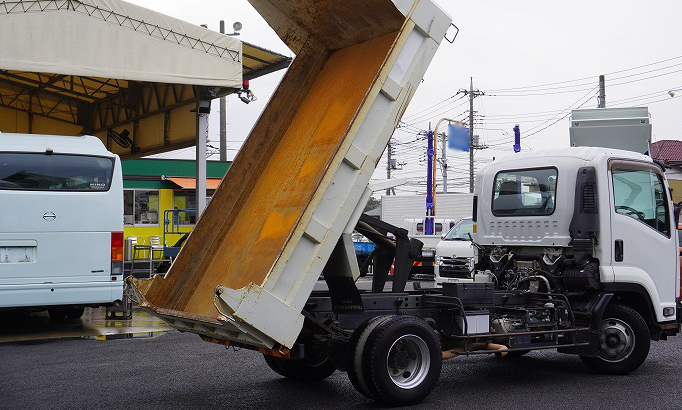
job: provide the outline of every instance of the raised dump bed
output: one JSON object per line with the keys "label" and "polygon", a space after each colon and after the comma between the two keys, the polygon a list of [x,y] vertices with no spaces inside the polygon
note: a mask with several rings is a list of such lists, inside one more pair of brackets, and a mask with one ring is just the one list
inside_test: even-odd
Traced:
{"label": "raised dump bed", "polygon": [[[297,56],[165,278],[155,277],[149,280],[130,280],[140,305],[169,322],[174,327],[213,338],[265,348],[292,348],[305,321],[301,312],[338,242],[340,252],[354,255],[349,235],[358,221],[370,191],[366,187],[388,141],[449,26],[450,17],[430,0],[249,0]],[[337,275],[356,276],[357,266],[348,265]]]}

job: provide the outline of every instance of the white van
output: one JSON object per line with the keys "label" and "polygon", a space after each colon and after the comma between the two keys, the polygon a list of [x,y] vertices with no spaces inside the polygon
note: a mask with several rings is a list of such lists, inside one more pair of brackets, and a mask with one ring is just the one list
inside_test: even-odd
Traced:
{"label": "white van", "polygon": [[123,193],[121,163],[118,156],[108,151],[98,138],[91,136],[61,136],[0,133],[0,308],[47,310],[53,319],[78,318],[83,314],[84,307],[105,306],[121,303],[123,296]]}
{"label": "white van", "polygon": [[470,235],[473,234],[473,227],[474,223],[471,217],[460,220],[447,234],[446,233],[436,247],[434,273],[436,286],[440,286],[445,282],[455,282],[472,278],[474,251],[471,242]]}

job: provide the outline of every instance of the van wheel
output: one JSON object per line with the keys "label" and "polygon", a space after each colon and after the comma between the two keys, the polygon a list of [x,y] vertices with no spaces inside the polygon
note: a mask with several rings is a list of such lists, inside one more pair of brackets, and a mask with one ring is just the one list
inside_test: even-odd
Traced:
{"label": "van wheel", "polygon": [[442,354],[439,340],[434,331],[423,319],[412,316],[392,316],[382,321],[371,331],[364,345],[364,370],[363,375],[369,388],[375,395],[377,400],[393,406],[411,405],[421,402],[434,388],[440,375],[442,362]]}
{"label": "van wheel", "polygon": [[64,321],[67,315],[67,310],[62,308],[55,308],[53,309],[48,309],[48,313],[51,320],[54,321]]}
{"label": "van wheel", "polygon": [[66,317],[69,319],[78,319],[82,317],[84,313],[84,307],[79,307],[81,308],[73,308],[66,310]]}
{"label": "van wheel", "polygon": [[272,370],[284,377],[299,381],[312,382],[324,380],[336,371],[336,369],[327,357],[313,361],[287,359],[264,354],[265,361]]}
{"label": "van wheel", "polygon": [[606,309],[600,327],[598,357],[591,357],[581,356],[582,361],[593,371],[597,373],[622,375],[627,374],[639,368],[646,358],[648,354],[650,346],[649,330],[645,321],[638,312],[628,306],[620,305],[609,305]]}

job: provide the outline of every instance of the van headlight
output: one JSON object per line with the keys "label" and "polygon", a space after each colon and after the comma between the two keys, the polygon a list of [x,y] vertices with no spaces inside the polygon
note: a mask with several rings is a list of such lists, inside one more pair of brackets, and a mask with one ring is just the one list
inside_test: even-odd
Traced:
{"label": "van headlight", "polygon": [[443,256],[437,255],[435,258],[435,263],[440,266],[441,265],[443,264]]}

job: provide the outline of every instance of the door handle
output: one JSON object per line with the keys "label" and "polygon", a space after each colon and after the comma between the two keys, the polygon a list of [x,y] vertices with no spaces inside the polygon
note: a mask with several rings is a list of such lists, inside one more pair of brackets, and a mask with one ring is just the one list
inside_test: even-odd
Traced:
{"label": "door handle", "polygon": [[624,250],[623,241],[619,239],[615,241],[615,261],[618,262],[622,262],[623,260],[623,256]]}

